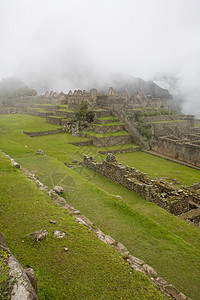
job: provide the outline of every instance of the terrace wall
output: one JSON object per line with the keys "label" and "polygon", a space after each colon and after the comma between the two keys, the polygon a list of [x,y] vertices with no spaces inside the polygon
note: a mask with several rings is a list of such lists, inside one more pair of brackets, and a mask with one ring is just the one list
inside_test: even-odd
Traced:
{"label": "terrace wall", "polygon": [[58,134],[63,132],[62,129],[58,129],[56,130],[47,131],[37,132],[22,132],[25,134],[30,137],[43,136],[47,135]]}
{"label": "terrace wall", "polygon": [[119,131],[122,131],[124,129],[123,125],[116,125],[104,126],[92,125],[92,130],[93,130],[97,133],[103,134],[107,133],[111,133]]}
{"label": "terrace wall", "polygon": [[145,174],[127,166],[125,167],[118,163],[113,154],[109,153],[105,162],[104,160],[103,163],[97,163],[95,159],[91,157],[84,155],[84,160],[83,164],[93,170],[111,179],[125,187],[130,190],[138,194],[147,200],[155,203],[167,211],[176,215],[179,215],[189,210],[189,200],[186,194],[181,190],[179,190],[175,187],[168,185],[167,182],[161,182],[153,180]]}
{"label": "terrace wall", "polygon": [[152,147],[152,149],[155,151],[171,157],[194,165],[198,167],[200,167],[200,141],[198,141],[195,145],[195,141],[189,142],[187,142],[179,140],[175,140],[169,137],[160,137],[157,142],[156,141]]}

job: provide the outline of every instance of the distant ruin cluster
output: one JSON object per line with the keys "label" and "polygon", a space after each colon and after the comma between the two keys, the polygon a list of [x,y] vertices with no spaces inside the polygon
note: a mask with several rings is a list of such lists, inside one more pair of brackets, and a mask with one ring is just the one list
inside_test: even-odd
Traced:
{"label": "distant ruin cluster", "polygon": [[[193,115],[184,115],[174,109],[174,104],[170,108],[164,98],[156,98],[151,95],[147,95],[141,90],[136,91],[132,96],[125,90],[117,93],[111,86],[107,93],[103,93],[94,88],[88,92],[85,90],[79,90],[69,91],[68,94],[53,92],[47,92],[43,95],[21,97],[9,99],[4,103],[0,113],[26,113],[46,117],[47,122],[57,125],[65,126],[64,129],[78,136],[84,136],[90,139],[93,144],[98,147],[110,145],[118,145],[126,143],[134,142],[140,145],[143,149],[156,151],[157,152],[199,167],[200,167],[200,125],[195,127],[195,125],[200,124],[200,120],[195,119]],[[79,132],[85,129],[79,124],[74,124],[74,120],[76,113],[81,107],[82,103],[87,103],[87,109],[94,113],[93,124],[89,124],[90,129],[94,131],[98,134],[112,133],[125,130],[130,134],[122,137],[122,135],[100,138]],[[102,118],[115,116],[118,124],[112,124],[106,127]]]}

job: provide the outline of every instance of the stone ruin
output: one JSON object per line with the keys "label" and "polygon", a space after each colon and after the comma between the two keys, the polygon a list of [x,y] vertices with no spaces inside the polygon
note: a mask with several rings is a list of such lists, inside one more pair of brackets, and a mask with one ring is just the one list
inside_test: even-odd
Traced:
{"label": "stone ruin", "polygon": [[200,193],[197,192],[197,190],[184,186],[178,187],[171,185],[167,182],[162,179],[153,179],[141,172],[132,167],[127,166],[125,167],[118,163],[114,155],[109,153],[106,159],[102,163],[98,163],[93,157],[89,157],[86,155],[84,155],[84,160],[83,164],[93,170],[111,179],[125,187],[130,190],[138,194],[147,200],[153,202],[165,210],[177,216],[189,212],[191,203],[195,204],[196,208],[200,207]]}

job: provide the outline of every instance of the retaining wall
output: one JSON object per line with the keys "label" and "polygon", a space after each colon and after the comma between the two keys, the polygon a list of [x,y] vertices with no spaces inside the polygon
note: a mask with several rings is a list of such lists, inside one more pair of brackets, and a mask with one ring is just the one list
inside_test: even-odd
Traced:
{"label": "retaining wall", "polygon": [[158,205],[165,210],[176,215],[179,215],[189,210],[189,200],[185,192],[169,185],[165,182],[161,182],[153,180],[144,173],[129,167],[128,166],[124,167],[121,164],[120,165],[112,154],[108,154],[106,161],[103,161],[103,163],[97,163],[93,157],[89,157],[84,154],[84,165],[97,172],[111,179],[125,187],[130,190],[138,194],[147,200],[153,202]]}
{"label": "retaining wall", "polygon": [[166,137],[160,137],[157,142],[153,145],[152,149],[157,152],[171,157],[194,165],[198,167],[200,167],[200,145],[187,142],[183,142]]}
{"label": "retaining wall", "polygon": [[49,135],[58,134],[63,132],[62,129],[58,129],[56,130],[47,131],[37,132],[22,132],[25,134],[30,137],[42,136]]}

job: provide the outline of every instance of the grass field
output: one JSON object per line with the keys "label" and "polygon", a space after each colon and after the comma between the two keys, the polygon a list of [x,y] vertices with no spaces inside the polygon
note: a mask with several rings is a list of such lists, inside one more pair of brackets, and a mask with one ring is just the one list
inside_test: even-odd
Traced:
{"label": "grass field", "polygon": [[[118,253],[108,245],[102,242],[97,238],[83,226],[76,223],[73,217],[67,215],[65,211],[52,202],[50,198],[36,187],[36,184],[30,180],[18,169],[15,173],[9,162],[0,153],[0,206],[2,210],[1,214],[0,225],[2,231],[11,250],[24,267],[28,264],[32,266],[36,272],[38,283],[38,287],[39,299],[139,299],[166,299],[153,285],[147,277],[142,274],[132,271]],[[45,228],[49,234],[46,240],[38,243],[30,240],[27,235],[41,228]],[[56,230],[61,230],[67,233],[67,236],[61,240],[53,237],[52,233]],[[50,224],[49,219],[55,220],[57,224]],[[0,298],[4,299],[2,295],[0,290]],[[68,251],[63,251],[66,246]],[[0,260],[0,266],[4,267]]]}
{"label": "grass field", "polygon": [[[193,226],[187,224],[176,217],[164,211],[153,203],[148,202],[142,198],[110,180],[84,167],[80,167],[74,170],[67,168],[63,163],[64,161],[71,162],[75,159],[82,160],[84,154],[93,155],[98,161],[102,161],[106,156],[98,154],[99,150],[107,151],[106,147],[97,149],[92,145],[81,147],[66,144],[73,140],[81,141],[85,139],[72,137],[66,134],[30,138],[20,133],[24,130],[28,130],[24,127],[35,129],[35,124],[44,126],[42,118],[24,115],[0,116],[0,149],[13,157],[22,165],[34,173],[45,184],[51,187],[58,185],[64,186],[66,200],[87,216],[106,233],[111,235],[117,240],[121,241],[129,250],[132,254],[144,260],[155,268],[158,273],[194,300],[199,299],[200,289],[199,283],[200,273],[200,231]],[[172,177],[185,184],[190,184],[200,181],[199,172],[190,168],[161,159],[140,151],[134,153],[118,154],[117,159],[125,165],[133,166],[153,177]],[[16,241],[16,254],[21,249],[21,235]],[[47,156],[38,156],[34,153],[41,147],[45,152]],[[108,147],[114,150],[121,148],[121,146]],[[42,215],[39,219],[43,218],[43,210],[40,210]],[[10,195],[8,202],[12,200]],[[122,199],[115,196],[120,195]]]}

